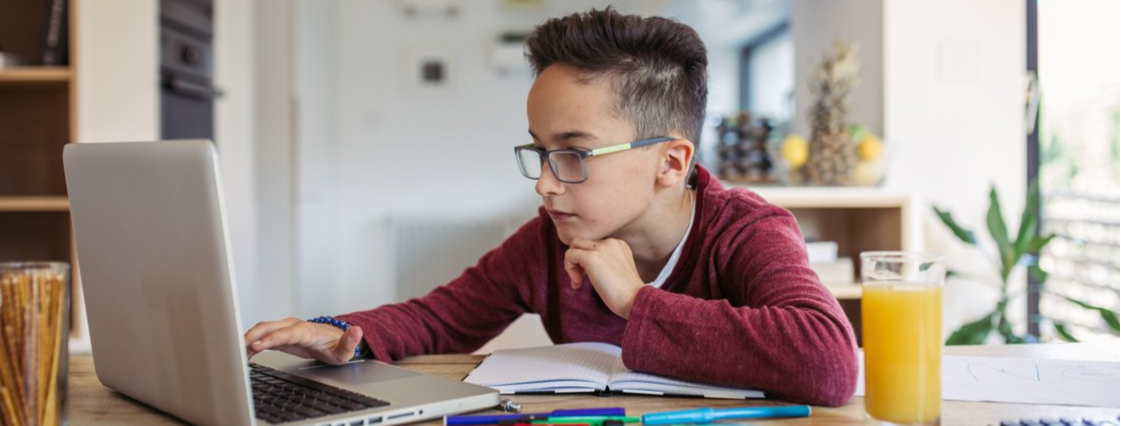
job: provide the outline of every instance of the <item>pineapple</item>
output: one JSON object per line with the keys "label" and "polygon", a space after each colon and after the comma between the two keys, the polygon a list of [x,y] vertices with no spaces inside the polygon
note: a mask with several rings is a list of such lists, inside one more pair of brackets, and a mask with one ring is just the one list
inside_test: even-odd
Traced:
{"label": "pineapple", "polygon": [[849,105],[848,96],[858,83],[859,63],[857,57],[859,47],[855,42],[851,43],[838,40],[816,68],[810,83],[811,93],[815,99],[810,111],[811,138],[807,163],[803,171],[808,182],[817,185],[842,185],[850,183],[850,178],[858,161],[857,149],[848,130],[847,119]]}

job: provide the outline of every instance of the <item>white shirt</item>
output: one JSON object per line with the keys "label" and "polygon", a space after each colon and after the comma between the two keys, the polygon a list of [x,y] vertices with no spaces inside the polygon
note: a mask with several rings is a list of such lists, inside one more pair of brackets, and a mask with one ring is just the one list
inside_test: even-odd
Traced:
{"label": "white shirt", "polygon": [[647,284],[659,289],[669,277],[673,270],[679,260],[684,244],[690,233],[693,222],[693,217],[695,213],[695,196],[691,203],[691,212],[688,226],[684,235],[672,253],[671,256],[655,280]]}

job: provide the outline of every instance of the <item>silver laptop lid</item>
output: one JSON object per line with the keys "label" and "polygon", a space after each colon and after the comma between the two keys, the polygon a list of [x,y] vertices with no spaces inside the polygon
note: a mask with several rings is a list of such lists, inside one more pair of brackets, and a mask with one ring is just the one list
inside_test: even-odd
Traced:
{"label": "silver laptop lid", "polygon": [[64,149],[64,164],[97,376],[106,386],[189,422],[200,424],[254,424],[245,355],[226,229],[226,219],[215,149],[208,140],[162,142],[69,144]]}

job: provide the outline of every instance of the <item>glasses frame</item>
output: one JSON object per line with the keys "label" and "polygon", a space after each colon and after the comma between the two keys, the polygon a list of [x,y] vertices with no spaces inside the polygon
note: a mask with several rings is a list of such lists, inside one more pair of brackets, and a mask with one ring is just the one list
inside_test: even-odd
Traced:
{"label": "glasses frame", "polygon": [[[588,173],[586,162],[587,157],[600,156],[625,151],[636,148],[674,140],[674,137],[658,137],[593,149],[589,149],[577,147],[547,151],[531,143],[514,147],[515,155],[519,165],[519,169],[523,176],[532,180],[538,180],[540,176],[534,178],[528,174],[521,155],[523,151],[533,151],[539,155],[541,163],[548,162],[549,167],[559,182],[570,184],[576,184],[584,182],[588,179]],[[575,154],[579,156],[582,179],[574,181],[562,179],[558,171],[558,167],[552,156],[557,153],[570,154]]]}

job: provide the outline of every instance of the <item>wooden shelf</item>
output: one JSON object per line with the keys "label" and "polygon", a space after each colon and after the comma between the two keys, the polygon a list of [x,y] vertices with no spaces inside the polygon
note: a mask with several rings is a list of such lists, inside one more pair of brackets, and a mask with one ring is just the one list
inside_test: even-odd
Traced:
{"label": "wooden shelf", "polygon": [[16,67],[10,68],[0,69],[0,84],[27,83],[70,83],[72,73],[69,67]]}
{"label": "wooden shelf", "polygon": [[804,187],[748,186],[726,183],[724,186],[746,188],[758,194],[770,202],[788,209],[799,208],[897,208],[911,201],[914,195],[905,193],[891,191],[873,187]]}
{"label": "wooden shelf", "polygon": [[60,212],[65,212],[69,210],[69,205],[67,197],[63,196],[18,196],[14,197],[0,197],[0,212],[11,212],[15,211],[26,212],[45,212],[49,211]]}
{"label": "wooden shelf", "polygon": [[853,284],[849,285],[826,285],[825,287],[839,300],[859,300],[862,296],[862,286],[858,284]]}

